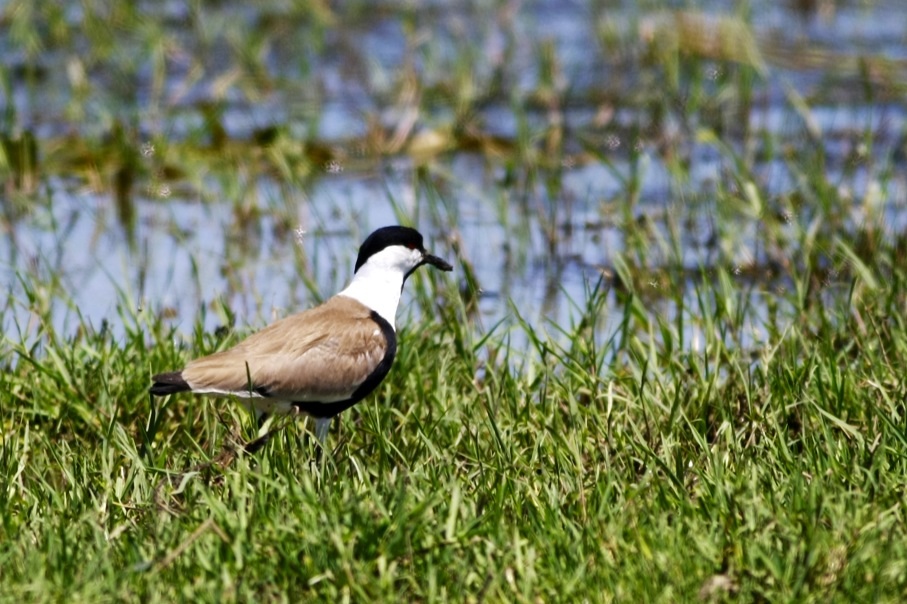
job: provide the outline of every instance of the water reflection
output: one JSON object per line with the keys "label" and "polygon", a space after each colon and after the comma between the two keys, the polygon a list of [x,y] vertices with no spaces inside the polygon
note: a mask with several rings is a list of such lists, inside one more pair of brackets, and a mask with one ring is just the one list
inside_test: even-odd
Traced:
{"label": "water reflection", "polygon": [[[225,2],[194,7],[164,6],[166,40],[132,40],[118,56],[85,57],[74,48],[54,47],[39,57],[40,78],[14,69],[10,94],[3,100],[10,132],[2,138],[10,182],[4,204],[6,237],[0,244],[0,278],[15,300],[25,296],[19,279],[61,281],[60,328],[77,314],[94,325],[113,318],[122,296],[188,330],[201,308],[220,298],[236,311],[240,325],[256,325],[309,305],[347,283],[358,243],[375,227],[406,220],[428,234],[440,252],[451,245],[472,273],[453,276],[462,292],[482,288],[473,301],[478,322],[488,327],[512,315],[511,303],[530,324],[567,326],[578,321],[591,286],[606,276],[606,286],[643,295],[672,322],[696,302],[683,296],[721,271],[755,286],[752,333],[757,333],[771,293],[796,259],[789,258],[799,233],[815,218],[822,200],[802,163],[822,162],[813,172],[835,184],[844,229],[883,219],[895,234],[907,228],[903,141],[907,111],[891,99],[897,78],[881,86],[878,74],[898,74],[907,53],[894,23],[907,14],[901,3],[880,2],[876,11],[843,6],[824,16],[793,21],[784,6],[753,8],[752,33],[771,69],[744,103],[733,81],[761,73],[746,56],[708,56],[680,76],[698,84],[672,85],[653,57],[639,58],[630,51],[664,52],[644,40],[680,22],[715,23],[703,14],[541,1],[519,11],[511,4],[354,11],[336,28],[333,14],[282,19],[280,9]],[[867,59],[865,78],[850,65],[866,49],[885,53],[891,64]],[[21,305],[2,319],[7,334],[29,314]],[[598,329],[606,333],[619,302],[613,293]],[[726,2],[708,2],[736,27],[742,24]],[[81,25],[87,6],[64,14],[69,26]],[[8,38],[0,42],[0,54],[20,56]],[[39,161],[57,161],[57,172],[34,170]],[[826,69],[847,52],[843,74]],[[142,42],[168,52],[148,58]],[[813,53],[784,52],[806,43]],[[208,313],[206,328],[214,329],[219,318]]]}

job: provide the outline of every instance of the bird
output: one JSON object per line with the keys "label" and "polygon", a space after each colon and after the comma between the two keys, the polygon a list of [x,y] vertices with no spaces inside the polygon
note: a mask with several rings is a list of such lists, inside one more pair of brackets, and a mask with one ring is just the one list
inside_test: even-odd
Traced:
{"label": "bird", "polygon": [[[416,229],[397,225],[377,229],[368,236],[359,249],[353,276],[347,287],[319,305],[276,321],[228,349],[192,360],[183,369],[154,375],[151,396],[164,396],[183,392],[240,398],[254,414],[260,429],[271,415],[303,415],[315,418],[315,435],[323,446],[333,418],[368,396],[390,372],[397,350],[395,316],[406,279],[420,266],[428,265],[444,271],[453,271],[453,265],[425,250],[422,236]],[[249,443],[246,450],[255,451],[260,445]]]}

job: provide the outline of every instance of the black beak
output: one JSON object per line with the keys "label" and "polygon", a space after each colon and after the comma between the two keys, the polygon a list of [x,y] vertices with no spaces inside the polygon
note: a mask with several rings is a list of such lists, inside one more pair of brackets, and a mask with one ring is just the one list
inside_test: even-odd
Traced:
{"label": "black beak", "polygon": [[431,265],[443,271],[452,271],[453,269],[452,265],[440,258],[426,252],[423,254],[422,263]]}

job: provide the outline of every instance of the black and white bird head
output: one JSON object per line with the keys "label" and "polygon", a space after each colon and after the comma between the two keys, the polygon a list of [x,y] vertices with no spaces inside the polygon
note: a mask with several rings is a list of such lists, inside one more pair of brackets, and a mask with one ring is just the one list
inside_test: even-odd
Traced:
{"label": "black and white bird head", "polygon": [[443,271],[451,271],[453,267],[446,261],[426,251],[421,234],[413,228],[402,226],[387,226],[374,231],[360,247],[355,267],[355,274],[349,286],[339,294],[356,299],[377,312],[393,326],[396,310],[405,280],[421,265],[431,265]]}
{"label": "black and white bird head", "polygon": [[424,247],[422,235],[415,229],[403,226],[387,226],[374,231],[360,246],[354,272],[358,273],[361,269],[387,271],[402,271],[404,280],[421,265],[430,264],[444,271],[452,271],[452,266],[442,259],[427,252]]}

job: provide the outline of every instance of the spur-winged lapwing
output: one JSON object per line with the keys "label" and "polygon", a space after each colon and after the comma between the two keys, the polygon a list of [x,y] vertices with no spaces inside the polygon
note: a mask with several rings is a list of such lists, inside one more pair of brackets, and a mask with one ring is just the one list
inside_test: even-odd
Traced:
{"label": "spur-winged lapwing", "polygon": [[424,263],[446,271],[452,271],[450,263],[425,251],[422,235],[414,229],[401,226],[388,226],[373,232],[360,247],[353,278],[349,286],[319,306],[279,320],[227,350],[193,360],[183,370],[154,375],[150,393],[159,396],[188,391],[195,393],[243,398],[254,412],[261,426],[270,414],[303,414],[316,418],[316,435],[323,443],[332,418],[358,402],[374,390],[390,371],[397,348],[395,316],[405,279]]}

